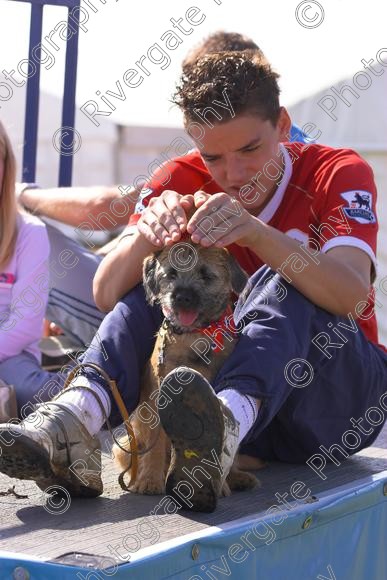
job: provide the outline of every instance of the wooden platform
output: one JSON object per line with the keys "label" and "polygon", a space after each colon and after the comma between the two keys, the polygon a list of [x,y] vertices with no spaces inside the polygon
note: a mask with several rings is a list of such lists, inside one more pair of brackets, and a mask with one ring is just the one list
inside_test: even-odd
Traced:
{"label": "wooden platform", "polygon": [[[122,563],[128,558],[136,558],[144,550],[152,546],[157,550],[157,544],[254,514],[257,519],[271,506],[278,503],[274,493],[290,493],[290,486],[297,481],[303,481],[318,500],[319,494],[387,469],[387,424],[372,448],[364,450],[338,466],[331,464],[325,470],[327,478],[324,482],[307,466],[280,464],[273,463],[258,473],[262,486],[251,492],[235,493],[229,498],[220,499],[217,511],[210,515],[185,512],[161,516],[151,528],[147,524],[150,520],[149,514],[160,501],[162,496],[139,496],[121,492],[110,457],[104,456],[103,480],[105,489],[102,496],[96,499],[84,500],[74,499],[58,508],[59,513],[55,513],[55,507],[47,504],[47,498],[33,482],[19,481],[0,475],[0,493],[2,494],[15,484],[15,492],[26,497],[17,498],[13,495],[0,495],[1,522],[0,527],[0,550],[21,553],[51,561],[58,559],[65,553],[76,552],[98,555]],[[289,494],[287,500],[296,504]],[[106,433],[104,443],[108,442]]]}

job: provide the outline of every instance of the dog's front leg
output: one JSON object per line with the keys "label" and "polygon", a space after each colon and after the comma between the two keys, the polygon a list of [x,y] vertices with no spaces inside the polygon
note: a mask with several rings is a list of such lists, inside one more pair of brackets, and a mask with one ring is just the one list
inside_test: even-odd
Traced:
{"label": "dog's front leg", "polygon": [[167,466],[167,459],[169,462],[170,443],[164,431],[161,426],[157,406],[158,397],[153,395],[159,390],[158,379],[154,371],[154,367],[151,363],[147,368],[144,375],[141,391],[142,391],[142,401],[135,413],[133,424],[137,439],[140,453],[139,460],[139,468],[137,478],[129,488],[133,492],[144,494],[161,494],[165,493],[165,478]]}
{"label": "dog's front leg", "polygon": [[169,453],[169,442],[162,428],[159,426],[153,430],[147,428],[147,437],[142,432],[142,440],[145,446],[148,451],[139,457],[139,471],[135,482],[129,487],[130,491],[143,494],[161,494],[165,493],[165,479],[167,460]]}

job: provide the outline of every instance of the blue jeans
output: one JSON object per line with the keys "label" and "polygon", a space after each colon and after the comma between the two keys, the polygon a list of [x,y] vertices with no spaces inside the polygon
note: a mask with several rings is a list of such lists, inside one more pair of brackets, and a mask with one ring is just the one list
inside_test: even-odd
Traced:
{"label": "blue jeans", "polygon": [[[265,458],[293,462],[304,461],[322,445],[327,446],[338,443],[347,429],[353,429],[350,420],[364,417],[371,407],[380,409],[379,419],[373,410],[373,429],[364,428],[359,444],[348,451],[349,455],[371,445],[381,430],[387,413],[387,355],[377,346],[369,342],[355,321],[331,314],[315,305],[268,267],[263,266],[250,279],[236,306],[234,332],[239,331],[239,339],[234,350],[212,382],[217,393],[227,387],[260,399],[262,403],[257,421],[242,443],[240,452]],[[138,403],[141,373],[152,352],[157,331],[162,321],[162,315],[158,307],[150,307],[146,302],[142,286],[138,285],[122,299],[103,321],[95,338],[84,355],[83,362],[93,362],[103,367],[110,376],[115,379],[129,412],[133,412]],[[122,420],[112,398],[111,424],[118,425]],[[85,373],[104,386],[104,381],[92,371]],[[343,338],[332,332],[335,327],[339,330]],[[354,441],[353,436],[347,440],[349,448]],[[386,396],[381,407],[380,399],[386,391]]]}
{"label": "blue jeans", "polygon": [[43,369],[35,357],[30,353],[24,351],[18,355],[9,358],[0,363],[0,378],[8,384],[14,385],[17,402],[19,417],[24,418],[34,410],[33,406],[37,404],[51,400],[54,396],[62,390],[66,378],[65,374],[47,371]]}

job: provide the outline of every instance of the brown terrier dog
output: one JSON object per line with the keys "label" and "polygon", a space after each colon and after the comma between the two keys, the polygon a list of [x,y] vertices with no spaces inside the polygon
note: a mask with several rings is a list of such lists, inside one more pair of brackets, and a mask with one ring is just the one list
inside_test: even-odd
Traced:
{"label": "brown terrier dog", "polygon": [[[169,401],[159,401],[159,387],[164,377],[172,370],[183,365],[198,371],[211,383],[227,357],[231,354],[237,339],[235,328],[233,333],[227,330],[227,319],[232,321],[231,298],[233,293],[241,293],[247,281],[246,274],[227,250],[220,248],[206,248],[187,242],[179,242],[145,259],[143,269],[143,284],[149,304],[160,303],[165,319],[159,331],[152,356],[144,371],[141,383],[141,398],[131,422],[138,445],[139,457],[139,467],[137,479],[126,490],[144,494],[165,494],[165,482],[170,460],[170,443],[160,424],[157,408]],[[239,470],[235,463],[222,489],[222,495],[229,495],[231,490],[251,489],[259,482],[254,475]],[[124,450],[115,444],[113,449],[115,461],[121,472],[121,486],[123,481],[123,473],[129,471],[131,460],[129,440],[126,435],[118,441]],[[256,469],[262,465],[257,460],[240,467]]]}

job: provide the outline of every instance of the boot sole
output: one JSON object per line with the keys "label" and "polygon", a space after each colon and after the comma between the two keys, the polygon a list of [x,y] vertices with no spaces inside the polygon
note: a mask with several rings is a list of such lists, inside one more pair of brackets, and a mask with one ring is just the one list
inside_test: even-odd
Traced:
{"label": "boot sole", "polygon": [[[198,373],[190,369],[186,370],[195,376],[191,382],[182,386],[175,375],[167,376],[160,387],[160,393],[165,395],[165,400],[171,399],[164,409],[159,409],[159,414],[162,426],[170,439],[174,450],[171,467],[167,475],[166,484],[166,493],[174,498],[182,508],[192,511],[211,512],[215,510],[222,477],[219,468],[215,467],[216,458],[220,459],[222,453],[224,422],[217,398],[209,388],[206,380]],[[184,498],[184,493],[188,488],[192,496]],[[213,465],[206,464],[206,460],[210,461]],[[191,477],[187,472],[191,472]]]}
{"label": "boot sole", "polygon": [[[80,481],[75,481],[59,475],[53,471],[47,451],[33,440],[23,435],[19,435],[10,446],[4,446],[0,445],[0,471],[10,477],[25,480],[32,480],[44,491],[51,486],[59,486],[65,488],[72,497],[95,497],[103,493],[87,486],[82,485]],[[77,480],[76,474],[73,479]]]}

